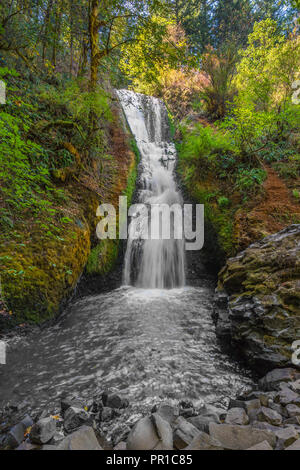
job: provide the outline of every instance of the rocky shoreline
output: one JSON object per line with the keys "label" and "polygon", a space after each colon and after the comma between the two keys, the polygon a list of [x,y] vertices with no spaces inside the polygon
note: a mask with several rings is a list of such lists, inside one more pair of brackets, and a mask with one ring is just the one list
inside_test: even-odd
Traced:
{"label": "rocky shoreline", "polygon": [[[152,407],[151,414],[141,417],[130,415],[128,401],[119,394],[104,392],[89,400],[61,398],[60,409],[50,413],[46,411],[30,416],[26,413],[26,406],[8,404],[0,413],[0,449],[5,450],[12,449],[23,450],[177,450],[300,450],[300,371],[292,368],[275,369],[262,378],[254,389],[244,391],[238,396],[229,400],[228,410],[212,405],[207,405],[200,409],[195,409],[192,403],[183,401],[175,403],[163,402]],[[109,429],[114,431],[105,433]]]}

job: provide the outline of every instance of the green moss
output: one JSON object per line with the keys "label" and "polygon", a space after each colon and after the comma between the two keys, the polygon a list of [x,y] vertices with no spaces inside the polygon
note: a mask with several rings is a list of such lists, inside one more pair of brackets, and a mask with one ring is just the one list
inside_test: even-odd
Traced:
{"label": "green moss", "polygon": [[37,229],[34,234],[23,234],[22,243],[12,240],[4,246],[2,245],[0,262],[1,270],[2,294],[9,308],[13,313],[15,321],[19,322],[24,321],[38,323],[51,318],[56,315],[63,298],[67,296],[75,286],[78,278],[87,260],[90,247],[90,232],[86,224],[82,229],[73,225],[65,231],[64,236],[60,241],[47,236]]}
{"label": "green moss", "polygon": [[99,242],[91,251],[87,262],[86,269],[87,274],[92,275],[96,274],[101,275],[107,274],[114,266],[117,259],[119,247],[119,239],[114,240],[108,239],[100,240]]}
{"label": "green moss", "polygon": [[140,160],[140,153],[137,146],[135,139],[131,139],[130,142],[130,146],[135,156],[135,158],[132,162],[131,166],[129,169],[127,181],[127,186],[125,190],[123,191],[123,195],[127,197],[127,203],[129,207],[131,204],[136,185],[137,171],[137,166]]}

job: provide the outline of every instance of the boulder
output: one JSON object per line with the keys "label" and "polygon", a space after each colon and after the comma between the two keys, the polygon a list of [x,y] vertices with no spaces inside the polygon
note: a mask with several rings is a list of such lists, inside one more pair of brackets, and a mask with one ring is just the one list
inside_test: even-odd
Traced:
{"label": "boulder", "polygon": [[174,447],[179,450],[183,449],[189,445],[192,441],[200,432],[194,425],[186,420],[181,416],[176,419],[175,424],[175,429],[173,437],[174,443]]}
{"label": "boulder", "polygon": [[212,421],[213,422],[219,423],[220,422],[215,416],[214,418],[209,416],[198,415],[188,419],[187,421],[189,422],[199,430],[205,433],[209,433],[209,425]]}
{"label": "boulder", "polygon": [[259,380],[259,385],[258,383],[259,388],[265,391],[272,391],[280,389],[280,384],[285,383],[292,382],[298,376],[299,372],[293,368],[285,368],[281,369],[275,369],[271,371],[267,374],[263,378]]}
{"label": "boulder", "polygon": [[293,418],[295,416],[299,416],[300,418],[300,407],[298,405],[294,405],[291,403],[287,405],[286,406],[285,408],[289,418]]}
{"label": "boulder", "polygon": [[261,407],[258,411],[256,417],[258,421],[266,422],[274,426],[279,426],[282,422],[282,416],[276,411],[269,408],[263,407]]}
{"label": "boulder", "polygon": [[66,411],[71,407],[79,408],[83,408],[82,404],[80,400],[76,400],[67,398],[63,398],[62,400],[61,398],[60,406],[61,410],[60,413],[63,418],[64,416]]}
{"label": "boulder", "polygon": [[35,444],[33,444],[29,441],[27,440],[23,442],[14,450],[23,451],[30,451],[34,450],[39,449],[39,446]]}
{"label": "boulder", "polygon": [[148,416],[139,420],[135,425],[131,431],[128,437],[127,442],[127,450],[151,450],[158,446],[160,439],[156,432],[155,427],[151,418]]}
{"label": "boulder", "polygon": [[118,443],[114,448],[114,450],[121,451],[127,450],[126,442],[124,441],[122,441]]}
{"label": "boulder", "polygon": [[262,451],[269,450],[273,450],[273,449],[268,442],[269,441],[264,441],[251,447],[246,450],[252,450],[257,451],[261,450]]}
{"label": "boulder", "polygon": [[57,450],[103,450],[99,444],[94,431],[92,427],[87,426],[83,426],[79,428],[79,429],[68,436],[57,446]]}
{"label": "boulder", "polygon": [[105,393],[102,394],[102,397],[103,405],[107,407],[115,409],[119,409],[128,407],[129,403],[128,400],[124,399],[118,395],[116,394],[109,394],[105,392]]}
{"label": "boulder", "polygon": [[252,423],[252,427],[255,428],[270,431],[274,433],[279,430],[278,426],[275,426],[270,424],[266,422],[263,422],[255,421]]}
{"label": "boulder", "polygon": [[299,403],[299,395],[288,388],[286,388],[284,389],[279,391],[275,397],[274,400],[276,403],[280,403],[282,405],[294,404]]}
{"label": "boulder", "polygon": [[224,267],[219,274],[218,293],[224,300],[228,296],[228,305],[223,306],[221,300],[216,300],[215,306],[214,317],[216,324],[216,332],[218,336],[227,338],[238,347],[240,353],[258,370],[282,367],[293,367],[291,351],[291,346],[298,334],[300,326],[300,319],[297,313],[300,297],[299,290],[300,224],[294,224],[251,245],[234,257],[228,259]]}
{"label": "boulder", "polygon": [[299,434],[297,430],[292,426],[287,426],[289,427],[279,429],[279,430],[274,432],[278,440],[277,441],[276,449],[279,450],[284,450],[284,449],[292,444],[299,439]]}
{"label": "boulder", "polygon": [[250,426],[244,426],[224,424],[219,424],[211,423],[209,427],[211,437],[220,442],[220,443],[225,449],[232,450],[245,450],[250,448],[266,440],[273,449],[276,443],[276,438],[275,434],[270,431],[257,429]]}
{"label": "boulder", "polygon": [[246,409],[248,415],[254,411],[255,412],[261,407],[261,403],[260,399],[256,398],[255,399],[249,400],[244,402],[245,409]]}
{"label": "boulder", "polygon": [[53,437],[56,431],[56,421],[53,417],[49,417],[47,418],[43,418],[38,421],[32,427],[29,436],[31,442],[35,444],[45,444],[49,442]]}
{"label": "boulder", "polygon": [[72,406],[66,410],[64,418],[64,428],[67,433],[69,433],[73,431],[83,425],[89,423],[90,419],[90,418],[89,414],[83,409]]}
{"label": "boulder", "polygon": [[100,418],[102,422],[104,422],[112,420],[114,416],[114,411],[113,409],[106,406],[104,406],[101,411],[100,414]]}
{"label": "boulder", "polygon": [[286,450],[298,450],[299,452],[300,448],[300,439],[299,439],[285,449]]}
{"label": "boulder", "polygon": [[228,424],[247,425],[249,422],[249,418],[248,416],[243,408],[231,408],[228,412],[226,416],[225,423]]}
{"label": "boulder", "polygon": [[150,416],[154,425],[156,433],[158,436],[160,440],[159,444],[155,447],[155,449],[160,450],[172,450],[173,448],[173,434],[171,426],[168,421],[164,420],[158,413],[155,413]]}
{"label": "boulder", "polygon": [[206,433],[202,432],[201,432],[195,436],[192,440],[191,443],[183,450],[223,450],[223,448],[219,442],[214,439]]}
{"label": "boulder", "polygon": [[13,449],[19,446],[24,440],[24,435],[26,428],[22,422],[20,422],[11,428],[6,436],[5,445],[8,446]]}
{"label": "boulder", "polygon": [[157,408],[156,406],[154,410],[153,411],[160,415],[162,418],[170,424],[172,424],[174,421],[179,415],[179,411],[178,407],[176,407],[170,404],[166,403],[161,403]]}

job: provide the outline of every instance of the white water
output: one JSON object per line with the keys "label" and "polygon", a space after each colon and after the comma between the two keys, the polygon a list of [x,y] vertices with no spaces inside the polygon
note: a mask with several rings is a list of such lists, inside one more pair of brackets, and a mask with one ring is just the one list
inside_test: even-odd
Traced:
{"label": "white water", "polygon": [[[159,205],[164,204],[171,206],[176,203],[182,205],[182,199],[175,182],[174,175],[174,167],[176,156],[175,145],[171,142],[167,112],[163,102],[156,98],[125,90],[118,90],[118,95],[130,128],[135,138],[141,156],[139,190],[137,202],[145,205],[137,208],[131,220],[129,227],[129,233],[124,268],[124,284],[147,288],[171,288],[183,286],[185,282],[185,268],[184,241],[174,237],[174,220],[171,219],[170,230],[171,235],[170,239],[163,239],[160,235],[159,239],[146,239],[145,234],[150,232],[148,225],[148,210],[151,204]],[[162,230],[156,217],[149,222],[157,225],[157,234]]]}

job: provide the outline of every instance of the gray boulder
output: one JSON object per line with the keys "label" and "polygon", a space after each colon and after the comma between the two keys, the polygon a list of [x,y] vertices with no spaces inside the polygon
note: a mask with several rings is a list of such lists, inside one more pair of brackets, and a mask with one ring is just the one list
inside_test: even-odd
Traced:
{"label": "gray boulder", "polygon": [[174,447],[179,450],[187,447],[200,432],[194,425],[186,420],[181,416],[176,419],[175,424],[175,429],[173,438],[174,442]]}
{"label": "gray boulder", "polygon": [[168,421],[162,418],[160,414],[156,413],[155,413],[150,416],[154,425],[156,433],[158,436],[160,440],[159,444],[155,447],[155,449],[160,450],[172,450],[173,448],[173,434],[171,426]]}
{"label": "gray boulder", "polygon": [[225,449],[232,450],[245,450],[250,448],[266,440],[273,449],[276,443],[276,438],[275,434],[271,432],[266,430],[262,430],[255,428],[251,426],[244,426],[224,424],[219,424],[211,423],[209,427],[211,437],[220,442],[220,443]]}
{"label": "gray boulder", "polygon": [[286,383],[291,382],[298,377],[299,373],[296,369],[290,368],[285,368],[281,369],[275,369],[266,374],[259,382],[258,386],[263,390],[268,391],[280,390],[280,383]]}
{"label": "gray boulder", "polygon": [[274,400],[275,402],[285,406],[286,405],[294,403],[295,404],[299,402],[299,395],[288,388],[286,388],[284,389],[279,391],[275,397]]}
{"label": "gray boulder", "polygon": [[45,444],[49,442],[53,437],[56,431],[56,421],[53,417],[49,417],[47,418],[43,418],[41,419],[36,423],[32,426],[29,436],[31,442],[37,444]]}
{"label": "gray boulder", "polygon": [[172,429],[168,421],[162,418],[158,413],[154,413],[151,417],[148,416],[141,419],[137,422],[129,434],[126,446],[128,450],[169,450],[173,449],[173,440]]}
{"label": "gray boulder", "polygon": [[253,446],[246,450],[262,451],[271,450],[273,450],[273,449],[267,441],[264,441],[260,443]]}
{"label": "gray boulder", "polygon": [[287,428],[282,428],[275,432],[275,434],[278,440],[277,441],[276,449],[278,450],[282,450],[291,445],[296,441],[299,439],[299,434],[296,429],[292,426],[288,426]]}
{"label": "gray boulder", "polygon": [[286,409],[288,416],[288,417],[292,418],[290,417],[300,416],[300,407],[298,405],[292,404],[288,404],[285,409]]}
{"label": "gray boulder", "polygon": [[286,450],[298,450],[299,452],[300,448],[300,439],[299,439],[285,449]]}
{"label": "gray boulder", "polygon": [[220,443],[207,434],[203,432],[201,432],[195,436],[187,447],[185,447],[185,450],[223,450],[223,448]]}
{"label": "gray boulder", "polygon": [[5,445],[13,449],[19,446],[25,439],[24,435],[26,428],[22,422],[20,422],[11,428],[6,436]]}
{"label": "gray boulder", "polygon": [[227,424],[246,425],[249,423],[249,418],[244,409],[240,408],[231,408],[228,412],[226,416],[225,423]]}
{"label": "gray boulder", "polygon": [[178,407],[172,405],[167,403],[162,403],[157,407],[155,407],[155,410],[157,414],[158,414],[166,421],[171,425],[174,421],[179,415],[179,411]]}
{"label": "gray boulder", "polygon": [[258,421],[266,422],[274,426],[279,426],[282,422],[282,416],[276,411],[269,408],[263,407],[261,407],[258,411],[256,416]]}
{"label": "gray boulder", "polygon": [[89,423],[90,419],[90,418],[89,414],[83,409],[72,406],[66,410],[64,418],[64,428],[67,433],[69,433],[73,431],[83,425]]}
{"label": "gray boulder", "polygon": [[57,450],[102,450],[102,449],[97,439],[94,431],[92,427],[87,426],[83,426],[79,428],[79,429],[68,436],[57,446]]}
{"label": "gray boulder", "polygon": [[300,224],[294,224],[287,227],[279,232],[263,238],[259,241],[250,245],[236,256],[228,259],[224,267],[219,274],[218,293],[229,297],[228,306],[220,307],[220,301],[216,302],[214,317],[216,324],[216,332],[218,336],[225,337],[238,346],[239,350],[250,363],[260,371],[262,366],[267,369],[278,367],[293,367],[291,353],[291,345],[299,333],[299,316],[297,312],[299,299]]}

